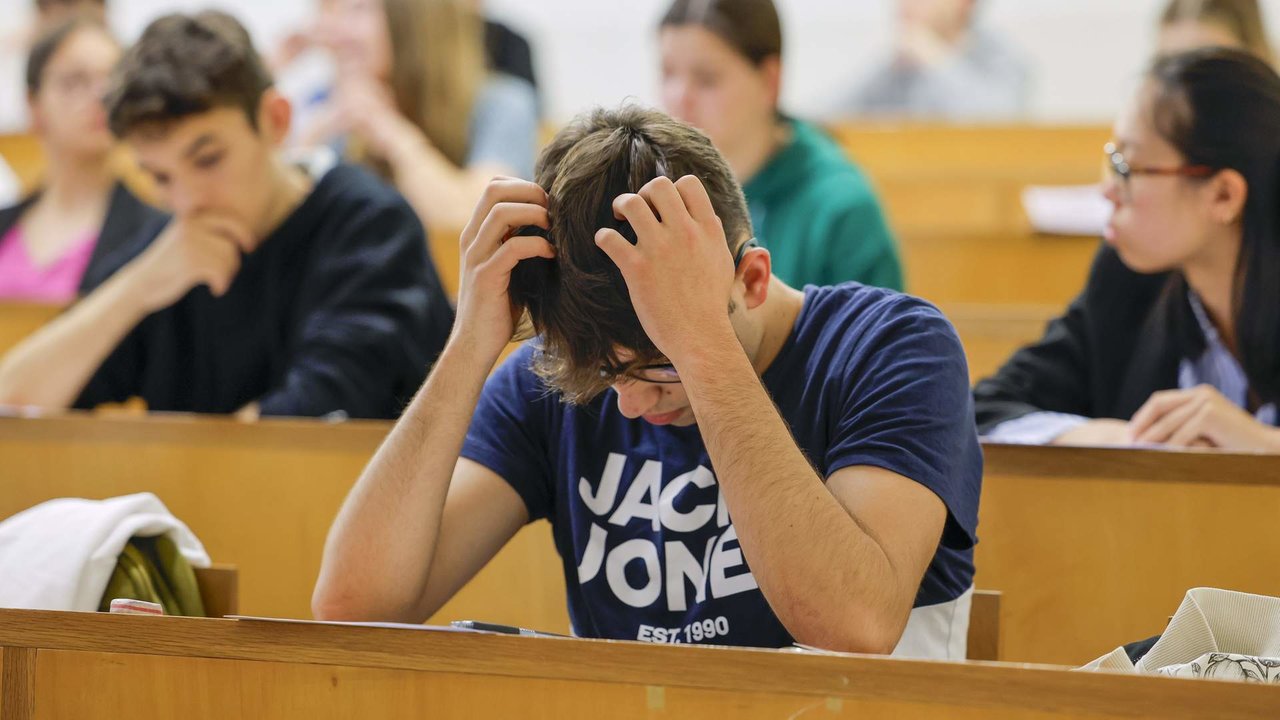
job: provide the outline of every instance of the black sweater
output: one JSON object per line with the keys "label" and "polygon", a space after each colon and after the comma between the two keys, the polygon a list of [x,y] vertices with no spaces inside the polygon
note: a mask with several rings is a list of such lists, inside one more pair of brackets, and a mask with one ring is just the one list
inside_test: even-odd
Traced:
{"label": "black sweater", "polygon": [[1037,411],[1053,411],[1095,418],[1129,419],[1156,391],[1177,388],[1179,363],[1185,358],[1199,356],[1206,344],[1190,306],[1185,281],[1177,274],[1142,275],[1127,268],[1111,248],[1104,246],[1095,258],[1086,287],[1062,316],[1052,321],[1040,341],[1018,351],[994,376],[980,381],[974,389],[976,415],[980,433],[987,433],[1001,423]]}
{"label": "black sweater", "polygon": [[[358,418],[394,418],[415,392],[447,338],[454,315],[427,254],[424,231],[418,219],[399,194],[359,168],[338,165],[320,180],[306,199],[244,261],[226,295],[215,299],[206,286],[197,286],[175,304],[145,318],[101,365],[74,405],[84,408],[141,396],[153,411],[229,413],[257,400],[264,415],[320,416],[338,412]],[[159,233],[159,229],[139,236],[127,251],[116,255],[113,271],[141,253]]]}

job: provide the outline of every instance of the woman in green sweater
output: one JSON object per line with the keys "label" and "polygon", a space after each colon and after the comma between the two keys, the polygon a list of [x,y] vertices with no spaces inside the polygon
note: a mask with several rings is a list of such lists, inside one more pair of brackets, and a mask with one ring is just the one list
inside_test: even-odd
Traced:
{"label": "woman in green sweater", "polygon": [[840,147],[816,126],[781,114],[778,108],[781,74],[782,33],[773,0],[674,0],[661,22],[662,93],[667,112],[704,130],[724,156],[743,186],[758,241],[772,252],[774,273],[789,285],[831,285],[851,281],[901,290],[903,279],[896,247],[877,199],[865,176],[848,159]]}

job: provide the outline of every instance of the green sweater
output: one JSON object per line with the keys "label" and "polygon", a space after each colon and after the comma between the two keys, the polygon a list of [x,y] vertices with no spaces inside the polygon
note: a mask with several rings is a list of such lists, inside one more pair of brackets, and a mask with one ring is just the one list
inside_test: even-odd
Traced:
{"label": "green sweater", "polygon": [[903,288],[903,277],[896,246],[870,184],[833,140],[815,126],[789,118],[793,139],[743,186],[758,241],[771,252],[773,273],[792,287],[802,287],[806,284],[825,286],[851,281],[899,290]]}

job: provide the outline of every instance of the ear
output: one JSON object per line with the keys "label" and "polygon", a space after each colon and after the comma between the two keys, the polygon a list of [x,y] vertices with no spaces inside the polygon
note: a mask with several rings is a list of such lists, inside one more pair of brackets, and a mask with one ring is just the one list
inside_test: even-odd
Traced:
{"label": "ear", "polygon": [[1238,171],[1231,169],[1224,169],[1209,180],[1209,189],[1211,193],[1211,210],[1213,219],[1224,225],[1233,224],[1241,220],[1248,194],[1248,183]]}
{"label": "ear", "polygon": [[766,301],[772,276],[771,257],[768,250],[757,247],[749,250],[744,254],[737,268],[735,280],[743,284],[745,305],[748,310],[757,308]]}
{"label": "ear", "polygon": [[758,69],[773,107],[777,108],[780,102],[782,71],[781,56],[774,55],[766,58],[760,62]]}
{"label": "ear", "polygon": [[292,119],[292,109],[290,101],[273,87],[266,90],[260,101],[258,122],[259,130],[273,146],[280,146],[288,136]]}

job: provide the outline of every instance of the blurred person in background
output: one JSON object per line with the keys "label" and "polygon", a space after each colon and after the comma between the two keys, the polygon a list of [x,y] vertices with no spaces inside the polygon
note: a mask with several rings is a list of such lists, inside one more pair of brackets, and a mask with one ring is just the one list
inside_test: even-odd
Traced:
{"label": "blurred person in background", "polygon": [[1262,12],[1257,0],[1170,0],[1161,16],[1157,47],[1158,54],[1172,54],[1201,47],[1216,46],[1246,50],[1268,63],[1275,62],[1268,38]]}
{"label": "blurred person in background", "polygon": [[779,17],[772,0],[677,0],[670,5],[660,24],[663,105],[669,113],[705,132],[730,165],[745,194],[758,241],[771,252],[774,273],[790,286],[829,285],[850,281],[902,290],[902,271],[895,244],[878,201],[868,180],[850,161],[841,147],[818,127],[783,114],[779,109],[782,69],[782,35]]}
{"label": "blurred person in background", "polygon": [[488,180],[496,174],[530,178],[537,143],[538,107],[534,86],[526,79],[488,68],[485,52],[485,25],[468,0],[322,0],[314,40],[331,55],[335,68],[334,82],[301,110],[298,144],[305,146],[330,145],[352,160],[366,164],[398,187],[428,226],[460,230]]}
{"label": "blurred person in background", "polygon": [[32,47],[26,69],[27,97],[33,133],[39,138],[46,165],[40,188],[17,205],[0,210],[0,298],[63,304],[75,299],[110,254],[161,213],[143,204],[118,181],[111,162],[115,141],[108,127],[102,99],[110,72],[121,56],[121,48],[98,17],[81,14],[52,27]]}
{"label": "blurred person in background", "polygon": [[332,162],[332,154],[298,165],[278,151],[291,124],[291,105],[278,91],[243,26],[228,14],[167,15],[152,22],[112,72],[105,102],[110,131],[129,145],[172,216],[147,225],[112,255],[103,279],[68,310],[0,358],[0,404],[83,409],[140,398],[151,411],[257,415],[395,418],[421,381],[449,334],[453,313],[430,262],[421,223],[401,195],[362,168]]}
{"label": "blurred person in background", "polygon": [[1158,57],[1115,125],[1114,140],[1103,151],[1111,175],[1104,190],[1114,209],[1086,286],[1061,317],[1051,322],[1041,340],[1018,351],[995,375],[978,383],[974,390],[978,429],[996,441],[1072,445],[1160,445],[1172,447],[1211,447],[1239,452],[1280,452],[1277,408],[1280,403],[1280,252],[1280,78],[1269,64],[1242,50],[1212,47]]}
{"label": "blurred person in background", "polygon": [[[105,0],[38,0],[34,3],[35,17],[29,25],[14,23],[0,30],[0,73],[6,81],[0,81],[0,133],[15,133],[25,131],[29,125],[26,100],[23,96],[25,84],[21,80],[29,49],[35,39],[74,16],[83,15],[105,22]],[[19,199],[22,189],[19,179],[0,155],[0,206],[12,204]]]}
{"label": "blurred person in background", "polygon": [[1032,76],[1026,60],[1006,40],[977,22],[979,0],[898,0],[898,37],[891,57],[883,63],[839,110],[845,114],[964,122],[1003,120],[1020,117],[1027,111]]}

